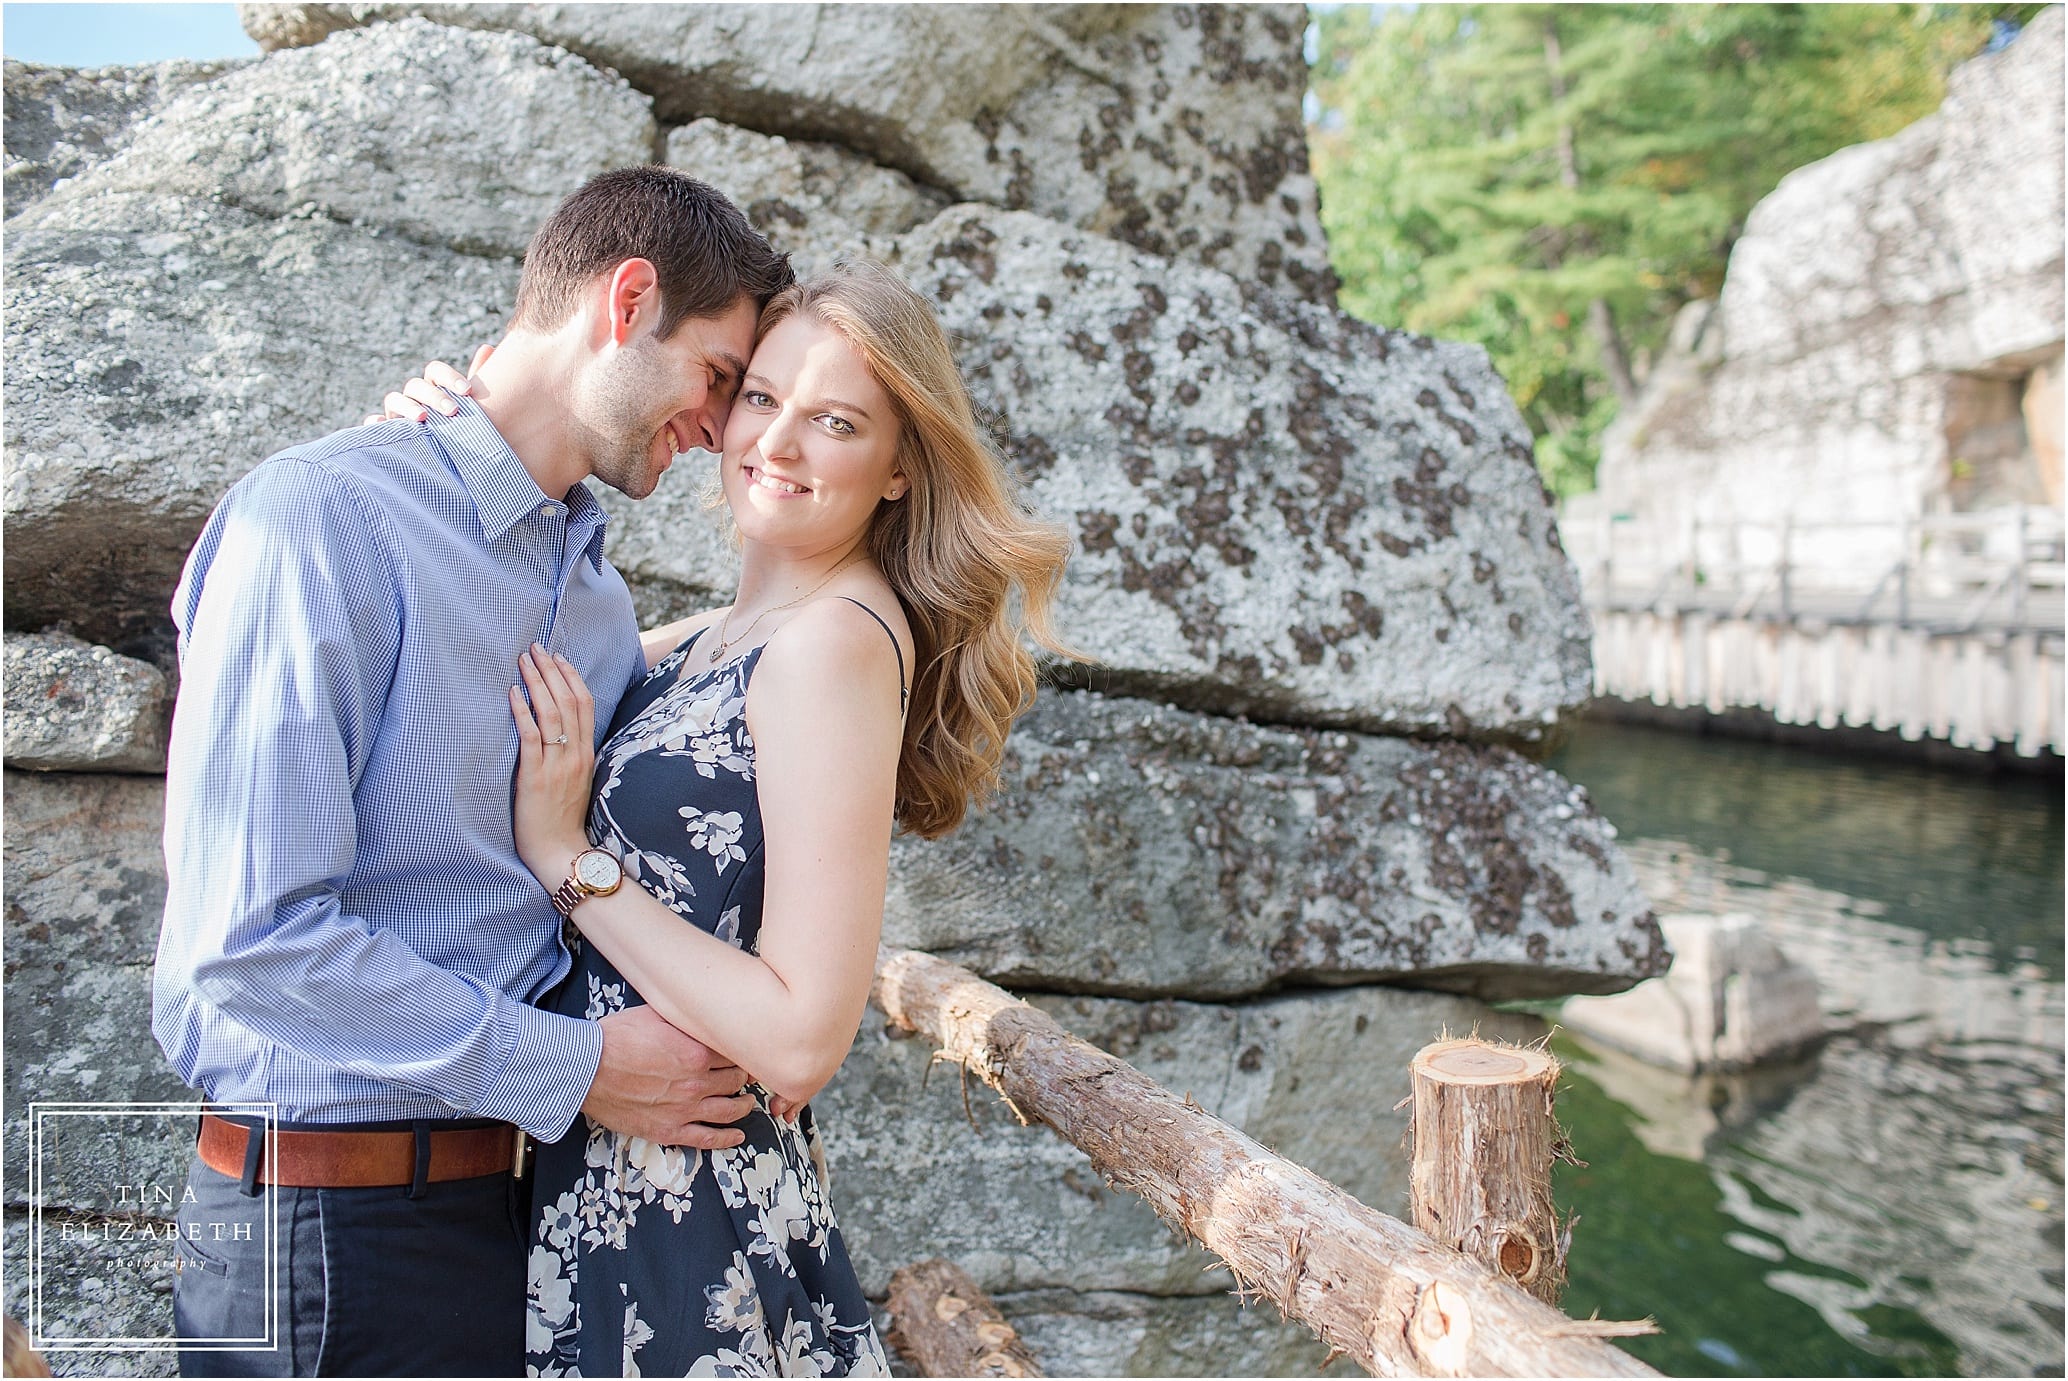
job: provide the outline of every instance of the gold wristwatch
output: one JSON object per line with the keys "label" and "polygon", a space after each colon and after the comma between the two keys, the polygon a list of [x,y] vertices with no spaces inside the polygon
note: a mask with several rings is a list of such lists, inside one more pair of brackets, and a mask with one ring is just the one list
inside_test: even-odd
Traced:
{"label": "gold wristwatch", "polygon": [[610,852],[599,848],[589,848],[574,856],[568,877],[552,895],[552,902],[563,917],[571,919],[575,907],[587,897],[613,894],[621,886],[624,875],[621,861]]}

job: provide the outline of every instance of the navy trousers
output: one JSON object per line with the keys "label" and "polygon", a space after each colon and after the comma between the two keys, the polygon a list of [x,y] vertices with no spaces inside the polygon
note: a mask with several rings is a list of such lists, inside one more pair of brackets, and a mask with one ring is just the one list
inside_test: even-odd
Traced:
{"label": "navy trousers", "polygon": [[[413,1198],[410,1187],[276,1189],[277,1206],[269,1211],[265,1193],[199,1162],[190,1166],[187,1200],[181,1207],[174,1308],[183,1377],[373,1376],[518,1376],[524,1373],[525,1272],[529,1184],[505,1173],[423,1185]],[[268,1300],[277,1319],[270,1346],[265,1340]]]}

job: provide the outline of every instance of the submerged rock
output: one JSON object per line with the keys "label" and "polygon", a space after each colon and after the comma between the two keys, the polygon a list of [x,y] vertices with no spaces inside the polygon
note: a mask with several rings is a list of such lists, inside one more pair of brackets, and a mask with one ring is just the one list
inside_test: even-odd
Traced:
{"label": "submerged rock", "polygon": [[1325,303],[1334,293],[1302,122],[1305,12],[1293,5],[789,5],[241,4],[246,30],[269,50],[323,41],[340,28],[421,15],[447,25],[521,31],[611,68],[651,96],[664,122],[709,117],[772,134],[835,143],[960,199],[1025,210],[1116,237],[1150,252],[1206,264],[1274,289]]}
{"label": "submerged rock", "polygon": [[1001,796],[945,840],[895,843],[885,930],[890,943],[934,952],[1008,985],[1145,995],[1230,996],[1291,984],[1387,981],[1502,998],[1619,990],[1665,969],[1666,956],[1657,925],[1609,826],[1568,782],[1505,749],[1267,727],[1086,692],[1048,692],[1013,730]]}
{"label": "submerged rock", "polygon": [[164,772],[171,703],[166,678],[156,667],[59,633],[11,635],[5,641],[5,765],[41,771]]}
{"label": "submerged rock", "polygon": [[1659,923],[1675,957],[1667,974],[1614,997],[1575,997],[1561,1007],[1560,1023],[1585,1036],[1668,1068],[1686,1071],[1741,1068],[1798,1054],[1825,1034],[1816,978],[1809,969],[1790,960],[1749,915],[1712,916],[1685,914],[1662,917]]}

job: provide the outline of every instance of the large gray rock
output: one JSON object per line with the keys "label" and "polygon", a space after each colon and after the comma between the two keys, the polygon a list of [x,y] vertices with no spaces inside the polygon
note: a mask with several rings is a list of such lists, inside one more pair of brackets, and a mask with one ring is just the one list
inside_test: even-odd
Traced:
{"label": "large gray rock", "polygon": [[[1378,330],[1333,313],[1246,291],[1228,276],[1134,251],[1029,215],[961,205],[902,239],[899,264],[961,342],[963,369],[1042,508],[1077,539],[1060,598],[1059,627],[1097,666],[1089,677],[1101,688],[1277,721],[1526,740],[1590,695],[1589,627],[1514,405],[1480,348]],[[694,470],[674,477],[643,505],[617,504],[614,560],[642,597],[645,618],[730,588],[737,561],[722,516],[708,514]]]}
{"label": "large gray rock", "polygon": [[[107,775],[6,773],[4,978],[9,1017],[5,1027],[5,1183],[28,1185],[30,1102],[191,1102],[198,1097],[170,1072],[150,1032],[150,975],[165,899],[161,838],[164,789],[160,779]],[[99,1195],[132,1176],[178,1181],[184,1174],[192,1127],[188,1122],[127,1142],[94,1143],[70,1158],[70,1175],[52,1189],[51,1203],[94,1212],[109,1211]]]}
{"label": "large gray rock", "polygon": [[995,1298],[1003,1314],[1012,1322],[1047,1375],[1061,1377],[1152,1377],[1161,1376],[1324,1377],[1331,1350],[1303,1325],[1281,1321],[1273,1304],[1237,1299],[1224,1271],[1215,1275],[1229,1291],[1219,1296],[1163,1297],[1123,1291],[1028,1290]]}
{"label": "large gray rock", "polygon": [[10,222],[7,248],[5,565],[9,626],[32,629],[63,621],[91,640],[126,650],[169,639],[168,603],[187,551],[220,493],[269,453],[362,420],[373,401],[429,358],[465,359],[475,344],[494,337],[514,295],[518,266],[353,229],[316,215],[273,218],[199,199],[121,192],[44,204]]}
{"label": "large gray rock", "polygon": [[890,943],[936,952],[1005,983],[1140,995],[1230,996],[1292,984],[1390,981],[1501,998],[1618,991],[1666,969],[1660,931],[1609,826],[1570,783],[1505,749],[1259,726],[1086,692],[1045,692],[1012,734],[1001,795],[943,842],[902,838],[895,844],[885,928]]}
{"label": "large gray rock", "polygon": [[166,677],[156,667],[61,634],[10,635],[5,642],[5,759],[7,766],[44,771],[101,771],[159,773],[164,772],[170,704]]}
{"label": "large gray rock", "polygon": [[[45,1216],[42,1256],[43,1290],[35,1291],[35,1248],[30,1215],[17,1210],[8,1214],[4,1235],[6,1311],[40,1338],[83,1342],[121,1338],[171,1340],[175,1337],[171,1292],[174,1275],[164,1241],[137,1239],[141,1226],[131,1226],[132,1240],[111,1242],[98,1234],[109,1225],[106,1220],[58,1213]],[[160,1350],[52,1351],[43,1358],[56,1376],[176,1377],[178,1353],[169,1346]]]}
{"label": "large gray rock", "polygon": [[[1218,1294],[1232,1283],[1203,1250],[1180,1241],[1137,1196],[1106,1186],[1081,1152],[1043,1126],[1022,1127],[998,1097],[972,1080],[966,1101],[954,1066],[928,1067],[932,1051],[923,1040],[891,1038],[873,1007],[841,1072],[815,1102],[831,1170],[831,1197],[865,1291],[880,1298],[898,1266],[939,1254],[959,1263],[987,1290],[1119,1291],[1178,1297]],[[1284,1155],[1336,1183],[1373,1208],[1397,1215],[1405,1211],[1406,1158],[1395,1150],[1407,1124],[1395,1105],[1409,1090],[1408,1065],[1415,1051],[1447,1029],[1522,1042],[1542,1033],[1537,1018],[1497,1012],[1464,997],[1364,987],[1224,1005],[1037,995],[1029,998],[1068,1028]]]}
{"label": "large gray rock", "polygon": [[107,160],[124,144],[132,127],[189,86],[211,80],[240,63],[171,61],[157,64],[84,70],[7,61],[0,87],[4,87],[5,214],[11,217],[28,208],[56,186]]}
{"label": "large gray rock", "polygon": [[339,36],[315,48],[281,53],[191,88],[134,127],[121,153],[57,193],[60,198],[102,197],[111,192],[151,192],[212,199],[270,217],[309,207],[333,219],[389,229],[421,242],[476,253],[516,257],[557,201],[595,173],[652,159],[657,135],[647,98],[581,59],[518,34],[474,32],[413,20]]}
{"label": "large gray rock", "polygon": [[2044,9],[2008,47],[1955,69],[1943,108],[1889,138],[1851,147],[1790,173],[1749,215],[1716,305],[1691,305],[1639,400],[1605,433],[1597,493],[1569,502],[1565,529],[1583,571],[1595,568],[1614,517],[1613,558],[1633,585],[1685,561],[1718,568],[1776,558],[1781,520],[1823,529],[1795,549],[1798,587],[1820,579],[1866,583],[1905,554],[1901,522],[1925,514],[2019,503],[2059,507],[2059,416],[2020,409],[2028,386],[2041,395],[2059,369],[2063,337],[2063,11]]}
{"label": "large gray rock", "polygon": [[734,201],[777,248],[793,254],[799,273],[820,270],[842,253],[859,253],[882,259],[895,255],[895,237],[938,214],[949,203],[945,195],[833,144],[769,136],[704,117],[669,132],[666,143],[667,163],[714,185]]}
{"label": "large gray rock", "polygon": [[317,42],[340,27],[416,15],[459,26],[519,30],[613,68],[651,96],[664,121],[709,116],[762,132],[837,143],[961,199],[1029,210],[1317,301],[1332,301],[1333,290],[1302,126],[1304,12],[1295,6],[729,5],[249,4],[239,6],[248,32],[268,49]]}

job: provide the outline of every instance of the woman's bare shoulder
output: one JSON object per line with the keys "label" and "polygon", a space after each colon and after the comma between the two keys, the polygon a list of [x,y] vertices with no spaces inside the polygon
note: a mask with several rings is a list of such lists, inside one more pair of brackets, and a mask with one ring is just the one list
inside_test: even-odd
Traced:
{"label": "woman's bare shoulder", "polygon": [[901,607],[885,586],[873,591],[866,586],[846,595],[824,595],[801,607],[768,639],[755,674],[756,686],[765,678],[818,690],[829,684],[852,684],[869,677],[900,678],[892,683],[908,685],[912,653],[911,635]]}

